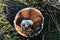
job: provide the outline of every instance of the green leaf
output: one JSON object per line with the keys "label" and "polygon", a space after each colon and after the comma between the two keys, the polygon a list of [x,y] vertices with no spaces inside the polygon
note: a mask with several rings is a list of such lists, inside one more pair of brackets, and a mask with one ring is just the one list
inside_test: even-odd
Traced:
{"label": "green leaf", "polygon": [[17,40],[15,35],[14,37],[9,39],[10,40]]}

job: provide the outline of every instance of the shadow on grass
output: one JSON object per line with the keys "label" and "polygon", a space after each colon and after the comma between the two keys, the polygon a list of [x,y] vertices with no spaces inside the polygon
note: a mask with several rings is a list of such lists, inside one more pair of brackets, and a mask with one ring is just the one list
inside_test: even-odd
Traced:
{"label": "shadow on grass", "polygon": [[6,6],[7,5],[4,9],[4,13],[6,14],[7,19],[11,24],[14,28],[13,21],[18,11],[28,6],[26,5],[25,4],[20,2],[21,1],[12,1],[10,2],[5,2]]}

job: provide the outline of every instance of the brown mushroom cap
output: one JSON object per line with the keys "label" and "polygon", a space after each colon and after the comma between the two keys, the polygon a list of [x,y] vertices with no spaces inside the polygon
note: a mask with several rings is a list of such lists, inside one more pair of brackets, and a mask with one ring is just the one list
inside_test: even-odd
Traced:
{"label": "brown mushroom cap", "polygon": [[[18,33],[22,35],[23,36],[28,37],[32,37],[36,35],[37,33],[38,35],[38,33],[41,29],[41,24],[44,24],[42,23],[44,19],[44,18],[41,12],[38,10],[34,8],[25,8],[21,10],[16,14],[16,16],[14,22],[15,27]],[[30,31],[31,32],[24,31],[20,24],[23,19],[32,20],[34,24],[32,28],[34,29]],[[29,35],[27,34],[32,33]]]}

